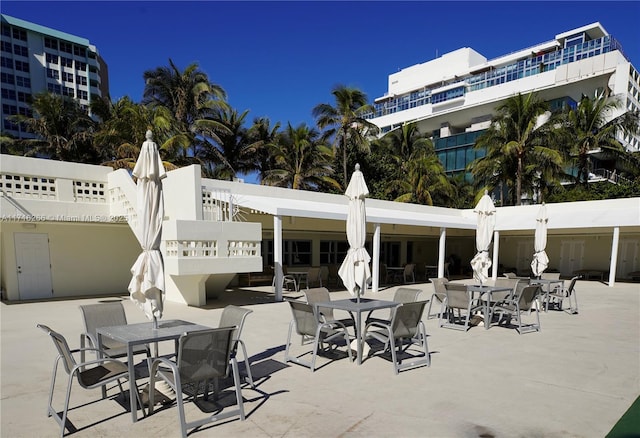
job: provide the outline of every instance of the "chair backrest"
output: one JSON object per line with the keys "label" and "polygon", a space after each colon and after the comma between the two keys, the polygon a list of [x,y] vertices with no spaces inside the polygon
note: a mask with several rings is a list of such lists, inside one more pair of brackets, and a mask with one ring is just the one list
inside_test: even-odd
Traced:
{"label": "chair backrest", "polygon": [[400,287],[395,291],[393,301],[403,303],[413,302],[417,301],[419,295],[422,291],[419,289],[403,287]]}
{"label": "chair backrest", "polygon": [[307,280],[310,284],[314,284],[318,283],[318,285],[321,281],[321,268],[319,267],[309,267],[307,271]]}
{"label": "chair backrest", "polygon": [[396,308],[395,309],[391,325],[394,338],[411,338],[415,336],[418,330],[418,325],[421,321],[424,309],[427,301],[415,301],[413,302],[406,302]]}
{"label": "chair backrest", "polygon": [[295,323],[296,331],[300,336],[311,336],[315,337],[318,320],[316,314],[315,316],[313,305],[310,304],[292,300],[288,300],[290,305]]}
{"label": "chair backrest", "polygon": [[432,278],[429,280],[433,283],[434,291],[438,296],[442,297],[446,296],[446,284],[450,283],[449,282],[448,279],[443,277],[444,278]]}
{"label": "chair backrest", "polygon": [[575,286],[576,283],[578,279],[583,278],[580,276],[574,276],[571,280],[568,288],[567,289],[567,296],[571,295],[573,293]]}
{"label": "chair backrest", "polygon": [[177,363],[182,383],[193,382],[199,382],[220,377],[225,377],[228,373],[228,369],[230,361],[232,342],[232,337],[235,327],[218,328],[184,333],[179,339]]}
{"label": "chair backrest", "polygon": [[[312,305],[322,302],[326,302],[331,301],[330,292],[326,287],[320,287],[316,288],[310,288],[304,291],[306,302]],[[334,319],[333,315],[333,309],[324,307],[319,308],[319,312],[324,315],[326,319]]]}
{"label": "chair backrest", "polygon": [[328,266],[324,265],[320,267],[320,273],[319,275],[323,283],[324,284],[328,284],[329,280],[329,270]]}
{"label": "chair backrest", "polygon": [[526,311],[530,310],[536,298],[541,292],[541,285],[530,285],[532,286],[527,286],[522,289],[518,298],[518,303],[520,311]]}
{"label": "chair backrest", "polygon": [[411,263],[404,266],[404,275],[406,276],[414,274],[415,264]]}
{"label": "chair backrest", "polygon": [[47,326],[42,324],[37,324],[37,327],[47,333],[51,338],[59,354],[62,359],[65,371],[69,374],[71,373],[73,369],[77,364],[73,356],[66,340],[64,336],[57,332],[51,329]]}
{"label": "chair backrest", "polygon": [[236,327],[233,334],[232,339],[236,340],[240,338],[246,316],[254,311],[237,306],[233,305],[227,305],[223,310],[218,326],[219,328],[224,327]]}
{"label": "chair backrest", "polygon": [[558,280],[560,277],[560,273],[549,273],[543,272],[541,275],[541,279],[556,280]]}
{"label": "chair backrest", "polygon": [[470,296],[466,289],[466,285],[463,289],[456,286],[450,288],[448,283],[446,290],[447,302],[447,307],[455,309],[467,309],[469,305],[470,300]]}
{"label": "chair backrest", "polygon": [[511,288],[512,292],[516,292],[517,285],[518,285],[520,281],[519,279],[511,278],[502,278],[498,277],[495,281],[495,286],[502,287],[507,287]]}
{"label": "chair backrest", "polygon": [[513,272],[506,272],[502,275],[507,278],[517,278],[517,274]]}
{"label": "chair backrest", "polygon": [[[97,342],[97,336],[96,329],[102,327],[106,327],[122,325],[126,325],[127,321],[123,305],[121,301],[116,302],[100,303],[83,305],[79,306],[82,315],[86,333],[89,334],[93,342]],[[109,348],[118,344],[106,337],[103,340],[104,347]]]}

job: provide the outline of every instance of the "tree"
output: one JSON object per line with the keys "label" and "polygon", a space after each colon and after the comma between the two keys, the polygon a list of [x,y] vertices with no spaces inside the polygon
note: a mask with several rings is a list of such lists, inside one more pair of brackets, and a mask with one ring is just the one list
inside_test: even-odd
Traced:
{"label": "tree", "polygon": [[275,168],[267,171],[263,178],[263,184],[302,190],[319,190],[326,186],[339,187],[339,183],[332,178],[333,171],[330,165],[332,154],[331,148],[324,144],[319,132],[303,123],[295,128],[289,123],[276,142],[268,146],[275,162]]}
{"label": "tree", "polygon": [[630,160],[617,136],[621,134],[637,134],[639,119],[637,113],[626,112],[619,117],[612,117],[613,113],[623,106],[619,98],[610,98],[606,95],[601,95],[594,98],[583,96],[576,108],[570,109],[566,115],[565,122],[563,128],[567,151],[577,168],[577,182],[586,188],[588,184],[590,168],[590,161],[589,156],[591,152],[598,150],[611,157]]}
{"label": "tree", "polygon": [[36,135],[36,139],[25,139],[15,140],[15,147],[22,148],[27,151],[27,155],[47,157],[51,159],[96,164],[100,161],[98,152],[92,147],[91,140],[96,124],[80,106],[78,102],[72,98],[47,92],[43,92],[35,95],[31,104],[33,112],[32,116],[17,115],[10,118],[26,127],[26,130]]}
{"label": "tree", "polygon": [[[484,148],[488,151],[486,156],[478,159],[472,168],[473,173],[486,181],[490,177],[489,172],[498,170],[503,181],[507,180],[507,175],[515,175],[515,205],[520,205],[523,191],[523,182],[526,177],[525,173],[531,170],[527,168],[529,163],[534,163],[534,151],[536,156],[553,153],[553,149],[547,146],[549,138],[548,128],[553,125],[547,103],[539,99],[535,93],[524,95],[518,93],[497,107],[495,116],[490,127],[476,142],[475,148]],[[498,156],[502,157],[498,168],[492,161]],[[524,191],[530,191],[532,187],[526,187]],[[475,170],[477,164],[479,169]]]}
{"label": "tree", "polygon": [[261,182],[267,171],[275,167],[275,161],[270,154],[268,146],[277,142],[281,125],[277,121],[272,127],[270,120],[265,117],[254,119],[253,124],[248,130],[247,134],[253,147],[254,164]]}
{"label": "tree", "polygon": [[373,111],[372,106],[368,104],[366,94],[357,89],[338,84],[332,91],[335,101],[335,107],[327,103],[320,104],[313,108],[312,113],[320,130],[328,128],[324,134],[333,139],[334,148],[341,152],[342,157],[341,161],[343,173],[343,183],[345,187],[348,181],[347,162],[348,149],[357,149],[369,152],[369,145],[368,136],[374,136],[378,131],[377,126],[364,118],[365,114]]}
{"label": "tree", "polygon": [[193,163],[200,163],[199,157],[203,148],[208,149],[207,139],[219,142],[218,133],[229,133],[228,128],[219,120],[214,119],[216,114],[220,109],[227,109],[226,94],[220,86],[211,83],[206,73],[199,70],[196,63],[190,64],[181,72],[169,58],[169,67],[161,67],[144,72],[145,88],[143,95],[143,104],[149,105],[154,108],[160,107],[164,108],[173,115],[173,123],[171,133],[164,146],[166,153],[178,154],[175,159],[177,163],[187,165]]}
{"label": "tree", "polygon": [[421,134],[415,123],[408,123],[386,134],[382,139],[396,164],[393,178],[388,181],[387,191],[393,194],[394,200],[400,202],[410,202],[430,205],[434,204],[434,197],[444,200],[453,194],[452,188],[447,178],[443,167],[435,152],[432,142],[425,135]]}

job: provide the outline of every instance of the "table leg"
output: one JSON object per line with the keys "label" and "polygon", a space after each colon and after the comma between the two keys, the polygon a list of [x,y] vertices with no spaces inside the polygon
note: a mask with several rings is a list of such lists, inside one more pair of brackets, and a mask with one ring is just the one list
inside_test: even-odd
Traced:
{"label": "table leg", "polygon": [[130,342],[128,345],[128,360],[129,382],[129,389],[130,407],[132,416],[132,420],[134,423],[137,422],[137,395],[133,393],[136,391],[137,393],[137,388],[135,374],[134,357],[133,350],[133,346]]}
{"label": "table leg", "polygon": [[361,366],[362,360],[362,354],[363,350],[362,345],[361,320],[361,311],[359,310],[355,313],[357,313],[356,324],[357,358],[357,364]]}
{"label": "table leg", "polygon": [[484,318],[485,320],[484,322],[485,330],[488,330],[491,323],[492,317],[490,314],[491,300],[491,295],[489,292],[487,298],[485,301],[485,314]]}

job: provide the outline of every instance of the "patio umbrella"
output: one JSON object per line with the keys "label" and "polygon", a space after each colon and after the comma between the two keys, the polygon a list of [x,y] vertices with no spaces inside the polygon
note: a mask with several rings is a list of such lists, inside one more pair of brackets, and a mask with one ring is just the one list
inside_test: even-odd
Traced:
{"label": "patio umbrella", "polygon": [[152,141],[152,132],[148,130],[137,161],[132,174],[137,178],[137,223],[135,227],[135,234],[143,250],[132,267],[132,278],[128,287],[130,297],[144,312],[148,319],[152,320],[157,328],[157,319],[162,317],[165,288],[164,271],[164,264],[160,249],[164,208],[161,180],[166,177],[165,171],[155,142]]}
{"label": "patio umbrella", "polygon": [[536,220],[536,224],[534,246],[534,252],[533,259],[531,263],[532,272],[538,278],[544,271],[548,267],[549,261],[548,257],[545,251],[547,242],[547,228],[548,218],[545,204],[542,202]]}
{"label": "patio umbrella", "polygon": [[475,279],[479,281],[481,285],[488,279],[488,270],[492,263],[489,257],[489,250],[495,226],[495,216],[496,210],[493,202],[486,190],[484,194],[473,211],[477,214],[476,246],[477,252],[471,261],[471,266],[473,270]]}
{"label": "patio umbrella", "polygon": [[347,239],[349,243],[350,247],[338,273],[346,288],[352,295],[356,296],[359,303],[360,296],[366,288],[367,283],[371,277],[369,263],[371,259],[367,251],[364,246],[366,239],[366,223],[365,198],[369,192],[359,165],[360,164],[356,164],[354,173],[352,175],[345,193],[349,198],[349,205],[346,228]]}

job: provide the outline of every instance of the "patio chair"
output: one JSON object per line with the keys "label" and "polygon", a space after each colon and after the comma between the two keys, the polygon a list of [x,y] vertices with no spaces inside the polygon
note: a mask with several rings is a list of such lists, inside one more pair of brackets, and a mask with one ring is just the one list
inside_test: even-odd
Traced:
{"label": "patio chair", "polygon": [[[469,329],[469,325],[470,317],[475,313],[483,309],[483,302],[478,298],[473,298],[473,294],[467,290],[466,285],[453,283],[445,283],[446,293],[446,298],[442,304],[439,321],[440,327],[466,331]],[[456,310],[459,315],[456,317]],[[446,322],[443,321],[446,316]]]}
{"label": "patio chair", "polygon": [[241,347],[244,358],[244,365],[248,381],[252,388],[255,388],[254,380],[252,375],[248,356],[245,345],[241,337],[245,319],[254,310],[247,309],[233,305],[228,305],[223,309],[218,326],[219,328],[226,327],[236,327],[233,333],[232,340],[234,344],[232,347],[232,357],[237,357],[238,346]]}
{"label": "patio chair", "polygon": [[[289,362],[293,362],[309,368],[313,373],[316,368],[315,363],[319,348],[323,349],[323,343],[333,344],[337,347],[338,342],[344,341],[349,359],[352,363],[353,359],[349,343],[350,338],[345,325],[337,321],[322,321],[318,313],[314,310],[314,306],[308,303],[304,303],[299,301],[288,300],[294,318],[290,321],[285,354],[285,363]],[[290,350],[292,334],[294,330],[301,336],[301,346],[313,342],[312,357],[310,361],[306,361],[297,356],[290,355]]]}
{"label": "patio chair", "polygon": [[[288,275],[286,265],[283,269],[281,289],[284,290],[290,291],[292,290],[296,292],[298,291],[298,285],[297,281],[293,275]],[[275,289],[276,281],[276,275],[273,276],[272,285]],[[293,287],[293,289],[290,288]]]}
{"label": "patio chair", "polygon": [[[448,278],[431,278],[430,280],[434,288],[434,292],[431,296],[429,301],[429,305],[427,315],[427,319],[431,319],[432,316],[431,311],[433,303],[437,300],[441,307],[446,297],[446,289],[445,285],[449,282]],[[440,316],[439,312],[437,315]]]}
{"label": "patio chair", "polygon": [[[78,306],[82,315],[85,331],[80,334],[81,362],[85,362],[85,346],[96,350],[99,346],[97,336],[96,329],[102,327],[109,327],[114,326],[127,325],[127,320],[123,305],[121,301],[113,302],[82,305]],[[127,346],[109,338],[102,338],[102,349],[112,358],[127,357]],[[134,355],[141,354],[146,354],[147,358],[151,357],[149,345],[136,345],[134,348]]]}
{"label": "patio chair", "polygon": [[[421,320],[427,301],[405,302],[393,309],[391,321],[385,322],[373,321],[365,325],[364,339],[375,339],[384,345],[383,352],[390,351],[395,374],[407,369],[423,366],[430,366],[430,357],[428,348],[426,330],[424,324]],[[418,345],[420,349],[420,355],[409,354],[409,350],[412,345]],[[372,355],[373,350],[368,354]]]}
{"label": "patio chair", "polygon": [[[180,336],[178,343],[178,354],[175,362],[164,357],[154,359],[151,366],[149,386],[149,414],[153,413],[154,408],[155,386],[158,380],[164,380],[175,392],[181,432],[182,437],[186,437],[189,429],[196,428],[204,424],[238,416],[243,421],[245,417],[237,360],[232,354],[235,344],[232,338],[236,327],[224,327],[214,329],[188,332]],[[232,372],[237,408],[229,410],[227,404],[223,409],[220,403],[215,402],[221,395],[215,392],[213,401],[209,401],[209,381],[229,376],[230,367]],[[208,402],[212,405],[207,411],[214,413],[202,418],[188,422],[185,415],[184,403],[191,400],[199,407]],[[201,401],[197,398],[202,390],[203,396]]]}
{"label": "patio chair", "polygon": [[323,287],[322,278],[322,272],[320,267],[310,267],[307,271],[306,281],[307,283],[307,288],[312,287]]}
{"label": "patio chair", "polygon": [[[65,337],[59,333],[42,324],[37,324],[37,327],[47,333],[51,338],[59,354],[54,362],[47,408],[47,416],[52,416],[60,426],[60,437],[64,436],[65,427],[72,431],[67,421],[72,385],[75,378],[83,389],[94,389],[115,381],[117,382],[122,396],[125,397],[120,379],[136,378],[129,376],[127,365],[119,360],[106,357],[78,363],[73,356],[82,351],[91,350],[95,352],[95,348],[90,348],[70,350]],[[64,405],[60,414],[52,405],[58,365],[62,359],[63,368],[68,376]],[[139,405],[141,407],[138,390],[136,392]]]}
{"label": "patio chair", "polygon": [[562,288],[562,290],[556,289],[549,294],[549,301],[546,303],[548,308],[550,304],[555,307],[562,312],[563,309],[563,301],[568,298],[570,307],[569,312],[572,314],[578,314],[578,308],[577,295],[575,287],[577,281],[583,277],[581,276],[574,276],[570,281],[568,288]]}
{"label": "patio chair", "polygon": [[[404,287],[400,287],[396,289],[393,297],[393,301],[399,303],[406,303],[418,301],[418,298],[422,291],[421,289],[412,288]],[[391,309],[388,318],[380,319],[382,318],[373,318],[372,315],[375,311],[370,311],[365,319],[365,324],[367,324],[374,321],[388,324],[391,320],[393,314]]]}
{"label": "patio chair", "polygon": [[[496,302],[492,307],[492,315],[500,315],[499,324],[503,322],[510,324],[511,319],[516,318],[518,323],[516,328],[519,334],[522,334],[541,330],[540,324],[538,302],[537,297],[542,292],[540,285],[525,286],[516,294],[501,301]],[[536,319],[536,323],[522,324],[522,314],[530,314],[535,311]]]}
{"label": "patio chair", "polygon": [[[311,288],[304,291],[305,298],[307,303],[313,305],[318,303],[331,301],[330,291],[324,287],[320,287],[318,288]],[[334,309],[327,307],[319,307],[318,310],[320,318],[323,322],[332,321],[337,321],[346,326],[347,327],[355,327],[355,320],[353,315],[349,312],[349,318],[336,319],[334,315]]]}
{"label": "patio chair", "polygon": [[402,273],[402,282],[407,283],[415,283],[415,264],[411,263],[406,265],[405,264],[404,270]]}

